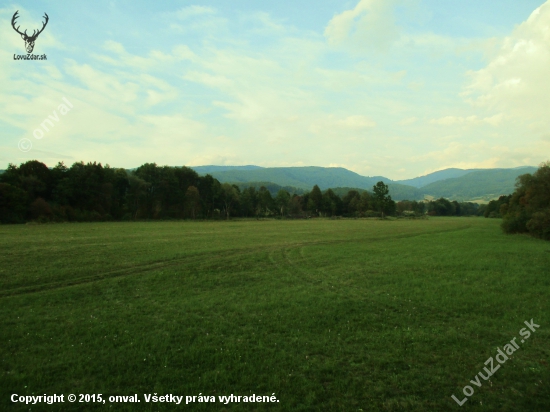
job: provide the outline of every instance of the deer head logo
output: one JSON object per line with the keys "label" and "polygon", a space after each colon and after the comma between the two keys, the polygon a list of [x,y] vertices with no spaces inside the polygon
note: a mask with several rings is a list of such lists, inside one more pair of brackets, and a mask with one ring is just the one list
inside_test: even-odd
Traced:
{"label": "deer head logo", "polygon": [[34,30],[32,35],[30,36],[27,35],[27,29],[23,32],[19,31],[19,26],[15,28],[16,20],[18,17],[18,11],[16,11],[13,16],[11,21],[13,29],[18,33],[19,33],[25,42],[25,47],[28,54],[32,53],[34,46],[36,40],[39,34],[43,31],[47,24],[49,20],[48,16],[45,12],[45,22],[43,23],[43,27],[39,30]]}

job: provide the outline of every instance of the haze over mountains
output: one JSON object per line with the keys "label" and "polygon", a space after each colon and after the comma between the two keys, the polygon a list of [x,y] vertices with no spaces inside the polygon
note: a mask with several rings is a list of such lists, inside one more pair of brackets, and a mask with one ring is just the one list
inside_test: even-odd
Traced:
{"label": "haze over mountains", "polygon": [[323,190],[330,188],[350,188],[366,190],[371,190],[373,185],[380,181],[388,184],[392,198],[396,200],[421,200],[427,196],[448,198],[461,201],[478,199],[487,200],[513,192],[518,175],[535,172],[538,168],[529,166],[509,169],[463,169],[451,168],[410,179],[393,181],[383,176],[363,176],[341,167],[271,167],[267,168],[251,165],[245,166],[197,166],[191,168],[201,175],[210,174],[223,183],[232,183],[242,186],[265,186],[272,191],[276,191],[278,187],[295,188],[299,191],[308,191],[316,184]]}

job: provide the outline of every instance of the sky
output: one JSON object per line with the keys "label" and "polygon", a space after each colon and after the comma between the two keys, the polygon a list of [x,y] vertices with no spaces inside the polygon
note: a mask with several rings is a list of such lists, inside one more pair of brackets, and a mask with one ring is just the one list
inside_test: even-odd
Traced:
{"label": "sky", "polygon": [[[0,169],[34,159],[53,167],[58,163],[97,162],[115,167],[133,168],[145,163],[174,166],[231,165],[344,167],[365,176],[384,176],[395,180],[415,177],[446,168],[484,168],[534,166],[550,159],[550,0],[431,0],[175,1],[155,2],[139,0],[79,2],[28,1],[10,2],[0,0]],[[18,60],[18,55],[27,55],[24,41],[11,25],[12,15],[18,10],[17,26],[29,33],[42,27],[44,12],[49,16],[48,24],[36,40],[33,54],[47,56],[46,60]]]}

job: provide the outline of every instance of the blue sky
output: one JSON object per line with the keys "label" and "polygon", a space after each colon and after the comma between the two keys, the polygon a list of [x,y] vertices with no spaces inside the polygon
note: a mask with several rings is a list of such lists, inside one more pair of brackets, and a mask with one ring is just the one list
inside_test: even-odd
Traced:
{"label": "blue sky", "polygon": [[[342,166],[364,175],[383,175],[393,179],[409,178],[450,167],[513,167],[538,164],[550,158],[550,80],[550,2],[526,0],[475,1],[395,0],[264,2],[239,0],[235,1],[182,2],[110,1],[60,3],[39,1],[0,4],[0,168],[35,158],[53,167],[59,160],[69,165],[76,161],[97,161],[119,167],[135,167],[146,162],[174,165]],[[25,54],[24,43],[9,22],[18,9],[20,29],[39,29],[44,11],[51,19],[36,41],[34,54],[47,54],[47,61],[14,61],[14,54]],[[62,107],[66,98],[73,107]]]}

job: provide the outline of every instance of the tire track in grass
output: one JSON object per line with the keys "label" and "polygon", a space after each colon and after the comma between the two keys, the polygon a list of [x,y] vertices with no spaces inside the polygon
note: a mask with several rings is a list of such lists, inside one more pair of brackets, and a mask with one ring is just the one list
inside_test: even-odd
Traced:
{"label": "tire track in grass", "polygon": [[[57,289],[91,283],[103,280],[117,278],[180,265],[183,263],[188,264],[193,264],[205,261],[208,258],[212,259],[212,252],[207,252],[196,255],[145,263],[126,268],[118,269],[79,278],[30,286],[13,288],[0,291],[0,298],[32,293],[36,293],[44,291]],[[257,248],[252,249],[236,249],[215,253],[217,258],[225,258],[230,257],[237,253],[244,255],[256,253],[262,250]]]}
{"label": "tire track in grass", "polygon": [[[303,265],[291,259],[290,256],[294,250],[301,256],[300,262],[307,262],[304,251],[306,247],[322,245],[350,243],[356,240],[348,240],[346,241],[331,241],[310,242],[303,244],[297,244],[292,248],[285,247],[274,249],[269,253],[269,261],[273,265],[280,271],[294,278],[298,276],[304,281],[314,286],[319,287],[326,291],[337,293],[342,289],[323,282],[325,275],[321,268],[310,267],[308,272],[303,267]],[[413,306],[418,309],[423,308],[431,313],[440,315],[447,319],[456,317],[456,313],[437,306],[431,305],[419,300],[412,302],[412,300],[405,297],[398,297],[394,295],[390,295],[389,291],[380,291],[376,292],[366,289],[346,288],[345,295],[347,298],[363,300],[369,298],[377,302],[392,311],[402,312],[403,307]],[[472,226],[469,225],[465,227],[435,231],[429,233],[411,234],[396,236],[377,237],[376,239],[368,239],[369,241],[377,241],[397,238],[402,239],[430,234],[430,235],[442,233],[457,232],[468,229]],[[281,258],[278,262],[275,258],[277,250]],[[311,272],[317,272],[317,275],[312,275]],[[333,280],[331,276],[328,280]],[[361,271],[360,269],[354,272]]]}
{"label": "tire track in grass", "polygon": [[[29,286],[10,288],[0,291],[0,299],[20,295],[41,292],[69,287],[137,274],[179,265],[183,263],[192,264],[212,257],[213,252],[201,252],[194,255],[145,263],[126,268],[118,269],[73,279]],[[307,246],[342,244],[359,241],[356,239],[340,239],[332,240],[301,242],[275,247],[269,246],[235,249],[214,252],[218,257],[230,257],[235,254],[252,254],[268,250],[268,260],[281,271],[292,276],[292,272],[284,268],[273,258],[275,251],[280,250],[284,260],[284,248],[291,246],[288,251],[301,246],[300,253],[303,257],[303,249]],[[364,239],[364,242],[369,243],[398,238],[401,239],[470,229],[471,225],[466,225],[462,227],[404,234],[395,234],[387,236],[380,236]],[[293,264],[289,260],[289,264],[297,272],[302,273],[302,278],[313,284],[322,284],[322,281],[312,281],[311,275],[305,274],[304,270]]]}

